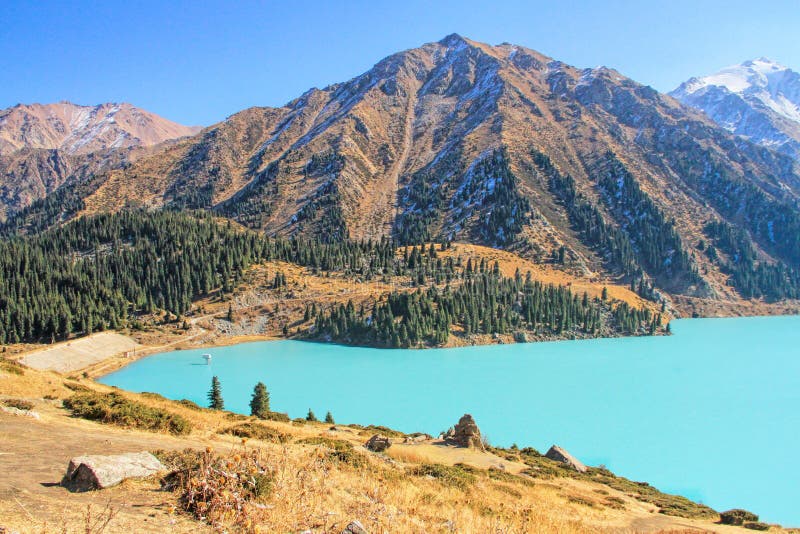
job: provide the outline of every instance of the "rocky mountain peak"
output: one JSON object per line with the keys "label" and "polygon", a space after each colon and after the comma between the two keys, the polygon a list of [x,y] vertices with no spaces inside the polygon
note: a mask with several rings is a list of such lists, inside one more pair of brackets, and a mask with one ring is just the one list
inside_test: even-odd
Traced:
{"label": "rocky mountain peak", "polygon": [[780,150],[796,158],[800,158],[800,75],[789,68],[775,61],[763,57],[745,61],[738,65],[727,67],[711,75],[690,78],[669,94],[685,104],[701,109],[715,121],[728,130],[763,145]]}
{"label": "rocky mountain peak", "polygon": [[126,103],[109,102],[93,106],[78,105],[68,101],[49,104],[22,104],[0,111],[0,154],[9,154],[22,149],[57,149],[69,154],[86,154],[100,150],[141,146],[151,146],[167,140],[194,134],[200,128],[183,126]]}

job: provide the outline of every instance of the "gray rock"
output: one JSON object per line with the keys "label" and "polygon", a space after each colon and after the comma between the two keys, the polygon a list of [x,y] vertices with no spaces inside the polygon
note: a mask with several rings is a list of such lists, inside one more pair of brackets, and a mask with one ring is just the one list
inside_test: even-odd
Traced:
{"label": "gray rock", "polygon": [[553,445],[544,456],[552,460],[563,463],[579,472],[583,473],[587,471],[587,467],[568,452],[560,447]]}
{"label": "gray rock", "polygon": [[366,442],[365,447],[369,450],[376,452],[383,452],[391,446],[391,440],[387,437],[379,434],[375,434]]}
{"label": "gray rock", "polygon": [[159,460],[148,452],[113,455],[102,455],[82,456],[71,458],[62,484],[73,491],[86,491],[111,487],[129,478],[147,477],[165,469]]}
{"label": "gray rock", "polygon": [[416,444],[424,442],[433,439],[431,435],[421,433],[409,435],[405,437],[403,443],[408,444]]}
{"label": "gray rock", "polygon": [[341,534],[368,534],[368,531],[364,527],[358,520],[354,520],[345,527]]}
{"label": "gray rock", "polygon": [[482,451],[485,450],[479,428],[470,414],[464,414],[455,427],[444,437],[446,443],[462,447],[475,448]]}
{"label": "gray rock", "polygon": [[7,413],[13,415],[29,417],[37,420],[41,419],[39,413],[31,410],[24,410],[13,407],[0,406],[0,412]]}

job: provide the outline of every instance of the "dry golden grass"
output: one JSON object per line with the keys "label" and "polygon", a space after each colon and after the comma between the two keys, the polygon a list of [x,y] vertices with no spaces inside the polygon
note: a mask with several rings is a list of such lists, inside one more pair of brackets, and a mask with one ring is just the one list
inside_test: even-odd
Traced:
{"label": "dry golden grass", "polygon": [[[249,418],[186,405],[152,394],[133,394],[84,380],[66,380],[56,373],[27,370],[21,375],[3,372],[0,376],[0,396],[30,399],[41,416],[40,421],[0,414],[0,422],[7,431],[0,436],[0,467],[7,475],[0,478],[0,526],[25,532],[82,531],[88,504],[98,520],[108,504],[115,510],[107,531],[160,532],[203,532],[208,526],[182,512],[181,492],[158,492],[158,480],[128,481],[117,487],[89,494],[74,494],[45,482],[57,481],[71,455],[146,450],[209,450],[233,468],[253,453],[270,478],[269,491],[246,503],[247,514],[220,514],[220,526],[248,532],[340,532],[350,521],[358,519],[371,532],[502,532],[507,533],[554,532],[558,533],[692,531],[738,532],[707,521],[675,518],[658,514],[654,506],[592,481],[567,478],[543,480],[517,475],[525,465],[488,453],[437,445],[430,440],[419,444],[401,444],[399,437],[385,455],[372,453],[361,447],[372,431],[338,425],[334,431],[327,424],[262,421],[258,423],[290,437],[285,444],[238,438],[218,432]],[[107,425],[70,417],[55,401],[43,401],[39,395],[65,397],[73,393],[70,388],[85,388],[102,393],[111,391],[142,404],[178,415],[190,421],[194,430],[187,436],[175,436]],[[460,483],[414,473],[419,465],[438,465],[468,473]],[[326,443],[350,443],[334,451]]]}
{"label": "dry golden grass", "polygon": [[440,253],[444,257],[462,258],[464,264],[470,257],[473,261],[484,259],[492,266],[496,260],[504,277],[513,277],[518,268],[523,277],[529,270],[533,280],[548,284],[567,286],[570,290],[579,295],[586,292],[590,298],[601,297],[603,288],[606,287],[609,299],[623,301],[637,308],[648,307],[655,309],[654,303],[644,300],[627,287],[617,284],[610,280],[597,279],[589,280],[578,277],[566,271],[557,269],[550,264],[539,264],[509,252],[484,246],[458,243],[451,248]]}

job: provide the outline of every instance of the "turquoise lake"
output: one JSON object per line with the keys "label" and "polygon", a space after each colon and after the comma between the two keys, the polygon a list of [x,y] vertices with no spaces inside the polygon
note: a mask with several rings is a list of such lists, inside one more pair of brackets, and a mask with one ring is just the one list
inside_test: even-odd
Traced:
{"label": "turquoise lake", "polygon": [[[800,316],[725,319],[693,319],[672,321],[673,336],[570,341],[428,350],[381,350],[291,341],[257,342],[218,348],[169,352],[146,358],[103,378],[101,382],[134,391],[152,391],[174,399],[187,398],[204,406],[212,375],[220,377],[226,408],[246,413],[254,384],[263,380],[271,393],[271,409],[302,418],[310,407],[321,419],[329,409],[339,423],[380,424],[408,432],[419,431],[435,435],[456,423],[462,414],[471,413],[492,444],[532,446],[542,451],[557,443],[591,466],[603,464],[621,476],[648,482],[662,490],[684,495],[721,510],[742,506],[761,515],[762,520],[800,526]],[[206,366],[200,355],[211,352],[213,364]]]}

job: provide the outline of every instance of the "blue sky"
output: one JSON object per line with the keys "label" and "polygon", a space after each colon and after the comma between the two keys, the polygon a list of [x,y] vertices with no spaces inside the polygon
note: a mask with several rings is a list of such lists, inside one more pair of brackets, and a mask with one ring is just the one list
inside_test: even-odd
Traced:
{"label": "blue sky", "polygon": [[281,105],[313,86],[320,87],[358,75],[389,54],[456,33],[487,43],[512,42],[580,67],[609,66],[638,81],[666,92],[691,75],[703,75],[750,58],[767,56],[800,71],[800,3],[796,0],[743,1],[739,0],[607,1],[494,1],[426,2],[414,0],[372,1],[241,2],[167,1],[28,2],[5,0],[0,3],[0,109],[19,103],[67,100],[83,104],[126,101],[185,124],[210,124],[251,105]]}

